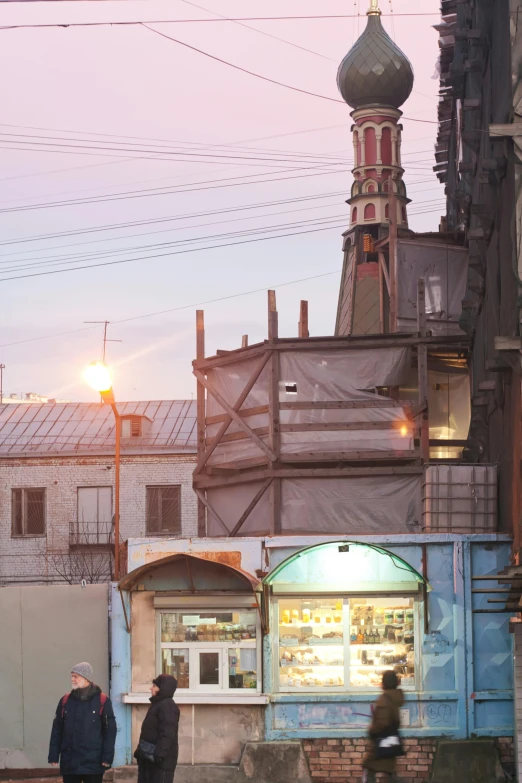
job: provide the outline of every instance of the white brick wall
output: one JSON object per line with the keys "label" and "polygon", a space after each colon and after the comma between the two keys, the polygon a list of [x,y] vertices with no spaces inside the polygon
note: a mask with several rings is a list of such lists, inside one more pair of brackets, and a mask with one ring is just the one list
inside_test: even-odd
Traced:
{"label": "white brick wall", "polygon": [[[68,552],[70,526],[77,519],[77,488],[84,486],[114,486],[114,457],[82,457],[7,459],[0,459],[0,585],[64,581],[58,572],[64,557],[55,554],[59,551]],[[181,536],[185,538],[197,536],[197,499],[192,489],[192,474],[196,461],[195,454],[150,456],[138,455],[122,456],[120,498],[120,535],[123,540],[146,536],[146,485],[181,484],[182,529]],[[46,536],[38,538],[11,538],[11,489],[17,487],[46,487]]]}

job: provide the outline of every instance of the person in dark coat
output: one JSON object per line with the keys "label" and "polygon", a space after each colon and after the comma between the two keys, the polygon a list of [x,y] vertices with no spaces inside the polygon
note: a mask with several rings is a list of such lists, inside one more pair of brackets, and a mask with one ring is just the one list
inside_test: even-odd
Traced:
{"label": "person in dark coat", "polygon": [[112,766],[117,727],[111,702],[94,682],[92,666],[85,661],[74,667],[71,672],[72,690],[59,701],[52,727],[48,760],[51,765],[55,766],[59,764],[64,783],[102,783],[103,773]]}
{"label": "person in dark coat", "polygon": [[143,721],[138,746],[134,755],[138,762],[138,783],[173,783],[174,773],[176,768],[178,756],[178,743],[179,709],[173,700],[177,685],[177,681],[173,676],[161,674],[153,681],[151,689],[152,695],[150,699],[151,705]]}
{"label": "person in dark coat", "polygon": [[397,674],[390,670],[383,673],[382,684],[383,692],[374,706],[371,724],[369,730],[369,735],[372,742],[369,752],[363,762],[365,774],[363,779],[364,783],[375,783],[377,773],[383,773],[389,775],[392,782],[397,783],[396,770],[396,758],[376,759],[377,740],[389,733],[398,733],[400,726],[400,709],[404,703],[404,693],[399,687],[400,682]]}

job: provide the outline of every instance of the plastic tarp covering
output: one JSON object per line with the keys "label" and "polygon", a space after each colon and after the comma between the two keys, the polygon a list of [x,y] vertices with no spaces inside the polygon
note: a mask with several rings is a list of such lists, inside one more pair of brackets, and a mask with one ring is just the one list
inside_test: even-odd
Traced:
{"label": "plastic tarp covering", "polygon": [[411,364],[411,349],[391,347],[363,350],[330,350],[322,352],[283,352],[281,356],[281,365],[280,376],[282,380],[297,383],[299,399],[310,401],[365,399],[356,395],[358,390],[365,390],[383,386],[400,386],[408,376],[408,371]]}
{"label": "plastic tarp covering", "polygon": [[436,335],[464,334],[458,325],[467,284],[468,262],[468,249],[452,245],[436,244],[411,240],[398,240],[398,327],[400,332],[417,332],[417,283],[419,278],[424,277],[426,281],[426,305],[428,328]]}
{"label": "plastic tarp covering", "polygon": [[310,532],[329,534],[359,534],[406,533],[416,529],[420,521],[420,491],[421,481],[419,476],[371,476],[346,479],[302,479],[284,480],[282,488],[282,532],[294,534]]}
{"label": "plastic tarp covering", "polygon": [[[406,421],[406,412],[399,406],[384,408],[381,404],[387,399],[365,390],[381,386],[398,386],[407,381],[411,365],[411,351],[407,348],[390,348],[364,351],[280,352],[279,402],[350,402],[375,403],[375,407],[327,410],[321,408],[304,410],[281,410],[280,417],[281,425],[312,425],[384,422],[398,425],[389,429],[315,430],[312,426],[305,432],[281,432],[281,451],[283,455],[317,452],[413,450],[414,446],[410,431],[405,435],[400,435],[401,423]],[[257,358],[210,370],[207,376],[213,387],[233,406],[261,360]],[[242,437],[221,443],[216,448],[209,461],[212,465],[253,459],[264,454],[251,438]],[[268,371],[266,366],[241,408],[245,409],[268,405]],[[245,421],[266,443],[269,417],[268,411],[245,417]],[[207,417],[225,413],[209,392],[207,406]],[[215,437],[221,426],[221,422],[207,425],[207,438]],[[233,421],[228,428],[225,437],[237,433],[242,435],[241,428]],[[296,390],[289,393],[289,385]]]}
{"label": "plastic tarp covering", "polygon": [[435,371],[429,371],[429,378],[430,438],[435,439],[465,440],[468,436],[471,412],[470,389],[469,375],[465,374],[442,373]]}
{"label": "plastic tarp covering", "polygon": [[[323,479],[306,478],[282,480],[281,525],[283,534],[330,534],[334,535],[400,533],[418,531],[421,517],[421,476],[385,476],[377,476]],[[233,490],[225,488],[209,489],[207,494],[209,501],[229,529],[233,528],[252,499],[261,487],[262,483],[234,486]],[[267,489],[259,502],[248,517],[238,534],[242,536],[270,534],[270,489]],[[223,528],[210,511],[208,517],[208,536],[225,536]]]}

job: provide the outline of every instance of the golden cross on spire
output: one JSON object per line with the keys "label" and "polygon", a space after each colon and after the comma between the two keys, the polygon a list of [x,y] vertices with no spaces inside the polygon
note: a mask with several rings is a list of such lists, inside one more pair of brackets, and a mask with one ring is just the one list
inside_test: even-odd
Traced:
{"label": "golden cross on spire", "polygon": [[367,15],[381,15],[381,12],[378,5],[378,0],[370,0],[370,7],[367,13]]}

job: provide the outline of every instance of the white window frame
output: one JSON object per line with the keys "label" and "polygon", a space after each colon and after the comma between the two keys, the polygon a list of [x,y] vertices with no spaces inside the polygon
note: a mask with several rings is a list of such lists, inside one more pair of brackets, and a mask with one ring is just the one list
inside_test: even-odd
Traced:
{"label": "white window frame", "polygon": [[[389,594],[336,593],[334,597],[343,600],[343,619],[342,623],[343,631],[344,685],[336,687],[314,686],[289,686],[280,684],[280,654],[279,631],[280,602],[290,598],[301,600],[306,599],[316,600],[322,597],[326,598],[329,596],[312,593],[290,594],[274,596],[271,609],[271,626],[274,630],[272,645],[272,681],[274,685],[274,693],[299,693],[348,694],[375,693],[379,691],[378,687],[355,686],[350,684],[351,646],[357,646],[350,643],[350,599],[392,598]],[[421,661],[420,646],[420,600],[417,594],[402,593],[392,597],[413,599],[415,646],[414,644],[415,661],[414,684],[401,686],[406,692],[415,692],[419,690]],[[330,647],[325,645],[326,650]]]}
{"label": "white window frame", "polygon": [[[262,649],[261,626],[259,612],[253,608],[234,604],[227,606],[206,605],[203,600],[201,605],[196,606],[192,604],[188,607],[183,608],[178,604],[156,610],[156,665],[157,671],[162,672],[162,649],[176,649],[189,650],[189,688],[178,688],[177,693],[181,696],[200,695],[204,693],[211,695],[248,696],[262,693]],[[231,640],[223,642],[191,642],[187,641],[179,642],[161,642],[162,614],[182,613],[190,611],[191,614],[215,612],[216,614],[233,612],[239,610],[255,612],[256,638],[251,640]],[[229,649],[256,649],[256,688],[230,688],[229,683]],[[199,652],[219,652],[220,685],[200,685],[199,680]]]}

